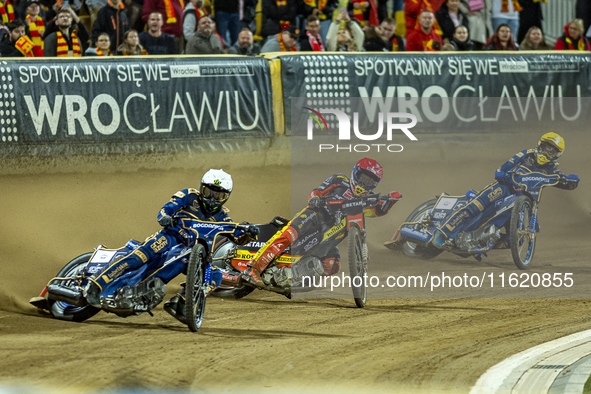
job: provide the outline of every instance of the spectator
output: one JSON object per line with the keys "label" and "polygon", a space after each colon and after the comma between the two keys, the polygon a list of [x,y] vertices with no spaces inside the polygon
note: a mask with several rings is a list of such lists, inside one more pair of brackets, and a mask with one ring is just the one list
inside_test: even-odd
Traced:
{"label": "spectator", "polygon": [[213,22],[209,15],[205,15],[199,19],[196,33],[187,44],[185,54],[220,54],[224,53],[223,49],[223,45],[218,35],[214,33]]}
{"label": "spectator", "polygon": [[380,25],[380,29],[383,35],[383,39],[387,44],[387,50],[396,52],[399,51],[405,51],[405,44],[403,39],[397,35],[395,35],[396,27],[396,23],[395,19],[391,18],[387,18],[382,21]]}
{"label": "spectator", "polygon": [[379,25],[378,15],[378,11],[376,3],[377,0],[350,0],[349,5],[350,14],[352,14],[353,18],[357,20],[359,24],[363,27],[369,24],[375,26]]}
{"label": "spectator", "polygon": [[147,52],[142,46],[139,42],[139,36],[137,31],[133,29],[126,31],[123,38],[123,43],[118,47],[117,51],[117,55],[124,56],[128,56],[147,55]]}
{"label": "spectator", "polygon": [[584,30],[583,21],[580,19],[575,19],[570,22],[564,27],[564,33],[556,42],[554,49],[557,50],[574,50],[587,51],[591,50],[590,45],[587,39],[583,35]]}
{"label": "spectator", "polygon": [[536,27],[540,28],[542,24],[543,17],[541,3],[543,2],[539,0],[519,0],[519,3],[523,10],[519,12],[519,29],[517,35],[517,42],[521,42],[525,39],[526,35],[531,27]]}
{"label": "spectator", "polygon": [[468,30],[465,26],[461,25],[456,27],[453,38],[449,43],[455,48],[452,50],[459,51],[474,51],[474,43],[469,39],[469,35]]}
{"label": "spectator", "polygon": [[519,29],[519,13],[522,9],[517,0],[492,0],[492,6],[491,13],[492,29],[496,32],[498,31],[498,27],[502,24],[508,25],[511,31],[517,33]]}
{"label": "spectator", "polygon": [[491,37],[484,50],[518,50],[514,42],[513,36],[509,25],[503,23],[497,27],[496,31]]}
{"label": "spectator", "polygon": [[85,0],[85,3],[87,7],[88,12],[90,16],[90,27],[94,26],[95,21],[96,21],[99,10],[106,6],[107,6],[108,0]]}
{"label": "spectator", "polygon": [[270,36],[275,35],[283,31],[290,26],[295,26],[295,20],[297,13],[297,8],[298,0],[262,0],[262,25],[260,34],[264,39]]}
{"label": "spectator", "polygon": [[468,24],[469,38],[474,44],[474,50],[481,50],[486,44],[489,36],[493,34],[493,32],[490,15],[491,4],[490,0],[462,0],[460,4],[460,10],[467,16]]}
{"label": "spectator", "polygon": [[253,33],[247,28],[243,28],[241,32],[239,33],[237,42],[233,46],[228,49],[228,54],[237,55],[255,56],[260,54],[260,48],[258,44],[254,44]]}
{"label": "spectator", "polygon": [[311,15],[318,17],[320,28],[320,33],[319,33],[323,43],[326,43],[326,36],[331,23],[334,11],[338,8],[339,0],[307,0],[299,2],[302,8],[300,13],[306,18]]}
{"label": "spectator", "polygon": [[7,23],[6,26],[8,33],[6,37],[0,44],[0,55],[3,57],[34,57],[33,50],[34,45],[30,38],[25,33],[25,23],[19,19]]}
{"label": "spectator", "polygon": [[85,52],[85,56],[113,56],[111,49],[110,51],[111,45],[110,35],[107,33],[102,33],[98,35],[96,42],[96,47],[88,48]]}
{"label": "spectator", "polygon": [[239,1],[235,0],[215,0],[213,4],[217,32],[228,45],[232,45],[237,41],[240,30]]}
{"label": "spectator", "polygon": [[435,18],[433,12],[426,9],[421,12],[419,16],[419,29],[416,29],[409,34],[408,33],[406,46],[408,51],[439,51],[442,45],[441,38],[434,30],[434,26]]}
{"label": "spectator", "polygon": [[14,8],[10,1],[8,0],[0,0],[0,12],[1,20],[4,24],[8,24],[7,23],[15,20],[15,15]]}
{"label": "spectator", "polygon": [[[70,30],[75,32],[78,38],[81,48],[82,53],[87,49],[90,38],[90,34],[85,24],[81,20],[76,13],[75,10],[69,7],[58,7],[56,2],[51,10],[46,13],[46,17],[52,13],[54,8],[56,8],[54,16],[52,20],[46,18],[46,27],[44,37],[44,52],[47,39],[51,33],[59,31],[57,12],[58,13],[62,11],[63,8],[65,10],[71,15]],[[65,18],[62,22],[66,22]]]}
{"label": "spectator", "polygon": [[[84,25],[75,14],[73,10],[68,7],[62,7],[58,12],[56,16],[55,25],[56,31],[46,36],[44,43],[44,57],[78,57],[82,56],[82,51],[84,47],[82,43],[80,33],[77,34],[78,31],[83,31],[88,38],[88,33]],[[76,16],[77,20],[75,23],[72,16]],[[49,24],[47,29],[49,32]]]}
{"label": "spectator", "polygon": [[528,30],[526,35],[519,47],[519,50],[550,50],[553,48],[547,44],[544,36],[542,31],[539,27],[533,26]]}
{"label": "spectator", "polygon": [[186,41],[187,42],[194,36],[197,30],[197,23],[199,19],[203,16],[207,14],[203,6],[203,0],[191,0],[186,6],[184,11],[183,18],[183,34]]}
{"label": "spectator", "polygon": [[455,47],[450,43],[444,43],[440,50],[443,51],[455,51]]}
{"label": "spectator", "polygon": [[147,21],[148,30],[140,33],[139,36],[140,43],[150,55],[162,55],[177,54],[174,38],[161,30],[163,23],[162,13],[155,11],[150,14]]}
{"label": "spectator", "polygon": [[123,33],[129,29],[129,25],[124,5],[122,0],[109,0],[107,5],[100,9],[98,13],[92,29],[91,38],[92,44],[96,46],[96,41],[100,34],[106,33],[110,36],[111,52],[115,52],[120,44],[123,42]]}
{"label": "spectator", "polygon": [[387,44],[383,38],[383,33],[378,26],[369,25],[364,27],[365,37],[364,43],[363,48],[364,46],[365,51],[378,52],[388,52]]}
{"label": "spectator", "polygon": [[[406,27],[406,36],[408,37],[412,31],[419,28],[419,16],[423,10],[429,10],[434,14],[445,0],[405,0],[404,12]],[[434,29],[437,34],[441,34],[440,28],[435,19],[434,24]]]}
{"label": "spectator", "polygon": [[363,51],[364,34],[359,24],[352,22],[346,9],[340,12],[336,20],[332,22],[327,37],[327,45],[328,51]]}
{"label": "spectator", "polygon": [[299,32],[294,26],[290,26],[280,33],[274,36],[268,38],[266,42],[261,49],[261,53],[276,52],[297,51],[298,37]]}
{"label": "spectator", "polygon": [[128,19],[129,28],[138,31],[143,31],[145,26],[143,19],[142,21],[143,5],[143,0],[124,0],[125,5]]}
{"label": "spectator", "polygon": [[320,35],[320,21],[317,16],[312,14],[308,16],[307,20],[306,29],[305,35],[303,35],[300,41],[300,50],[308,52],[312,51],[321,52],[325,51],[323,41]]}
{"label": "spectator", "polygon": [[[144,0],[142,19],[147,22],[152,13],[158,11],[163,17],[163,23],[161,27],[162,32],[173,36],[175,45],[178,51],[177,53],[183,53],[184,47],[183,25],[182,20],[184,9],[184,5],[183,0]],[[144,45],[148,51],[150,53],[149,49]]]}
{"label": "spectator", "polygon": [[448,0],[442,4],[439,10],[434,13],[442,32],[441,36],[443,43],[448,43],[452,40],[456,27],[462,25],[468,27],[468,20],[466,16],[459,8],[460,4],[460,0]]}
{"label": "spectator", "polygon": [[28,1],[25,6],[25,11],[26,15],[25,24],[29,31],[28,35],[33,43],[33,52],[35,57],[43,57],[43,40],[45,32],[45,24],[40,15],[40,6],[38,0],[34,0],[32,1]]}

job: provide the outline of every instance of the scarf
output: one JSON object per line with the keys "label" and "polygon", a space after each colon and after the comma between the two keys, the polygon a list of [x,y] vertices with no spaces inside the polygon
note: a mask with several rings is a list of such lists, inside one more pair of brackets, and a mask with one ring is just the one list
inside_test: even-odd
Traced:
{"label": "scarf", "polygon": [[[326,6],[327,0],[304,0],[304,2],[308,7],[319,9],[321,12]],[[326,15],[322,12],[317,15],[320,20],[327,20],[327,15]]]}
{"label": "scarf", "polygon": [[[69,49],[68,44],[63,35],[61,31],[57,31],[57,57],[68,57],[68,53]],[[75,31],[72,31],[71,34],[72,43],[73,57],[81,57],[81,48]]]}
{"label": "scarf", "polygon": [[321,40],[320,41],[315,38],[311,33],[307,31],[306,33],[308,37],[309,41],[313,51],[325,51],[325,48]]}
{"label": "scarf", "polygon": [[0,14],[2,18],[2,22],[5,24],[11,21],[15,21],[14,9],[12,5],[9,1],[6,1],[4,5],[0,5]]}
{"label": "scarf", "polygon": [[[279,33],[278,35],[278,39],[280,46],[281,53],[282,52],[286,52],[289,50],[287,50],[282,38],[282,34],[284,33]],[[297,51],[296,45],[293,45],[289,51]]]}
{"label": "scarf", "polygon": [[42,36],[43,37],[45,30],[45,26],[43,21],[41,17],[37,16],[35,20],[29,15],[27,15],[26,20],[29,24],[29,28],[30,36],[34,45],[40,47],[42,50],[44,45]]}
{"label": "scarf", "polygon": [[[508,0],[502,0],[501,7],[501,11],[502,13],[506,13],[509,12]],[[522,8],[519,3],[518,0],[511,0],[513,5],[513,8],[515,12],[519,12],[523,9]],[[538,0],[539,3],[540,0]]]}
{"label": "scarf", "polygon": [[34,55],[33,51],[34,45],[33,43],[29,37],[25,35],[20,38],[15,44],[15,48],[19,50],[25,57],[34,57]]}
{"label": "scarf", "polygon": [[[168,24],[173,24],[177,23],[177,19],[175,13],[174,7],[172,3],[172,0],[164,0],[165,6],[165,11],[167,19],[166,22]],[[185,6],[184,7],[184,2],[183,0],[179,0],[182,9],[184,10]]]}
{"label": "scarf", "polygon": [[584,51],[586,46],[585,43],[585,41],[582,36],[581,36],[578,41],[578,48],[575,48],[572,41],[569,37],[565,37],[565,39],[567,46],[569,50],[577,50]]}
{"label": "scarf", "polygon": [[96,47],[96,52],[97,56],[113,56],[112,52],[109,50],[107,54],[103,53],[101,49],[97,48]]}
{"label": "scarf", "polygon": [[397,37],[393,37],[391,41],[392,45],[392,47],[391,51],[395,52],[398,51],[399,51],[399,42]]}

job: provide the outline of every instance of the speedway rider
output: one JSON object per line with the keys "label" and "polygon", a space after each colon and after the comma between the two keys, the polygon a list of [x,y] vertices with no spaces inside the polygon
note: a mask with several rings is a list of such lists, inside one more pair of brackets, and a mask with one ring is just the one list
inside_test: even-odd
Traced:
{"label": "speedway rider", "polygon": [[[320,232],[323,223],[333,223],[334,220],[323,207],[322,197],[351,200],[370,193],[379,183],[382,178],[383,168],[376,160],[365,158],[358,161],[353,168],[350,179],[343,174],[334,174],[308,195],[308,206],[298,214],[282,229],[269,239],[250,262],[250,267],[241,278],[256,286],[265,286],[261,279],[261,274],[274,259],[280,255],[288,247],[293,245],[298,246],[297,240],[306,241]],[[386,215],[395,203],[403,196],[398,192],[394,191],[389,193],[387,201],[379,201],[378,205],[365,210],[365,215],[371,217]],[[323,275],[327,276],[337,274],[340,269],[340,256],[338,248],[334,247],[322,261],[324,270]]]}
{"label": "speedway rider", "polygon": [[565,140],[560,136],[552,131],[543,135],[535,148],[519,152],[500,167],[495,173],[496,182],[492,183],[483,190],[465,206],[451,215],[442,226],[438,228],[432,242],[435,246],[440,248],[446,244],[453,242],[453,238],[462,230],[462,225],[486,209],[489,205],[501,200],[514,193],[511,170],[518,166],[523,166],[534,172],[544,173],[548,175],[557,174],[562,178],[556,186],[561,189],[572,190],[578,186],[579,178],[575,173],[566,176],[559,170],[557,160],[565,150]]}
{"label": "speedway rider", "polygon": [[[97,307],[101,306],[100,298],[110,292],[109,283],[118,278],[125,273],[136,269],[156,258],[160,258],[175,246],[179,244],[194,245],[199,236],[198,231],[191,226],[196,222],[231,222],[227,209],[223,205],[228,199],[232,191],[233,183],[231,176],[221,169],[210,169],[202,177],[199,191],[191,188],[179,191],[172,196],[171,200],[162,207],[157,217],[159,223],[164,229],[149,237],[135,250],[130,254],[112,264],[104,270],[95,278],[88,278],[89,282],[85,290],[85,295],[89,304]],[[184,288],[163,306],[165,310],[180,321],[185,323],[184,310]],[[221,283],[222,273],[212,266],[212,280],[210,284],[210,291]],[[245,244],[254,239],[247,234],[243,234],[233,240],[239,244]],[[164,279],[167,283],[181,272],[172,272]]]}

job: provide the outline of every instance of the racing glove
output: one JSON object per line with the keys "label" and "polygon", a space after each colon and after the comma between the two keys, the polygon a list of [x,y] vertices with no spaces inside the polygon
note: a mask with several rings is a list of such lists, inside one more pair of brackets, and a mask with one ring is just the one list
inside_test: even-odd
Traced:
{"label": "racing glove", "polygon": [[161,226],[166,228],[168,227],[172,227],[176,226],[177,222],[176,220],[169,216],[165,215],[160,219],[158,221]]}
{"label": "racing glove", "polygon": [[574,174],[569,174],[568,176],[564,177],[562,177],[559,185],[557,186],[560,188],[568,190],[572,190],[576,189],[580,180],[578,176]]}
{"label": "racing glove", "polygon": [[322,204],[322,203],[319,197],[315,196],[316,197],[312,197],[308,202],[308,206],[311,208],[320,208]]}
{"label": "racing glove", "polygon": [[392,191],[388,194],[388,198],[390,201],[394,201],[394,203],[398,201],[402,198],[402,194],[400,192],[396,191]]}
{"label": "racing glove", "polygon": [[376,210],[376,213],[380,216],[386,215],[396,202],[397,202],[402,198],[402,194],[396,191],[392,191],[387,195],[387,199],[385,201],[383,200],[380,201]]}
{"label": "racing glove", "polygon": [[512,177],[510,173],[506,173],[502,171],[498,170],[496,170],[495,174],[495,178],[499,183],[504,184],[511,184],[512,182]]}

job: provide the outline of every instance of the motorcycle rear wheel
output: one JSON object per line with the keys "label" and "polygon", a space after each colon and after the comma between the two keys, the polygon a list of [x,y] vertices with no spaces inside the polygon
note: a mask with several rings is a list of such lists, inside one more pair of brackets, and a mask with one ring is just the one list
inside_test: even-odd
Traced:
{"label": "motorcycle rear wheel", "polygon": [[[256,288],[243,285],[244,286],[232,287],[218,287],[210,294],[213,296],[229,299],[240,299],[248,295],[253,292]],[[212,254],[213,257],[222,257],[225,253],[227,247],[231,247],[233,245],[230,240],[227,238],[217,243]],[[231,274],[238,275],[243,273],[233,267],[227,267],[225,262],[216,259],[212,264],[221,269],[230,272]]]}
{"label": "motorcycle rear wheel", "polygon": [[[69,304],[65,302],[48,299],[48,306],[50,311],[54,318],[62,320],[78,322],[84,321],[97,314],[101,310],[90,305],[83,306],[81,307]],[[72,277],[80,274],[90,259],[93,253],[90,252],[77,257],[68,263],[58,272],[57,277],[63,278]],[[74,284],[72,281],[72,287]]]}
{"label": "motorcycle rear wheel", "polygon": [[[366,306],[367,292],[366,284],[367,266],[367,261],[364,257],[363,252],[363,246],[365,242],[362,236],[360,228],[354,224],[349,230],[348,239],[348,254],[350,274],[352,283],[352,289],[355,302],[358,308],[362,308]],[[355,280],[356,277],[360,277],[360,279]]]}
{"label": "motorcycle rear wheel", "polygon": [[207,264],[206,252],[203,245],[197,243],[193,248],[188,262],[186,278],[185,309],[185,314],[190,331],[197,332],[202,325],[205,308],[206,298],[206,293],[208,285],[205,281],[205,275]]}
{"label": "motorcycle rear wheel", "polygon": [[535,248],[536,234],[534,230],[533,234],[530,227],[531,225],[533,205],[531,198],[525,196],[518,197],[512,210],[510,224],[510,244],[513,260],[518,269],[524,270],[530,267],[532,262]]}
{"label": "motorcycle rear wheel", "polygon": [[[405,255],[409,257],[424,259],[431,259],[442,253],[443,251],[431,245],[424,246],[407,240],[402,246],[402,250]],[[406,222],[415,222],[423,220],[436,204],[437,199],[432,199],[422,204],[411,213],[406,220]]]}

